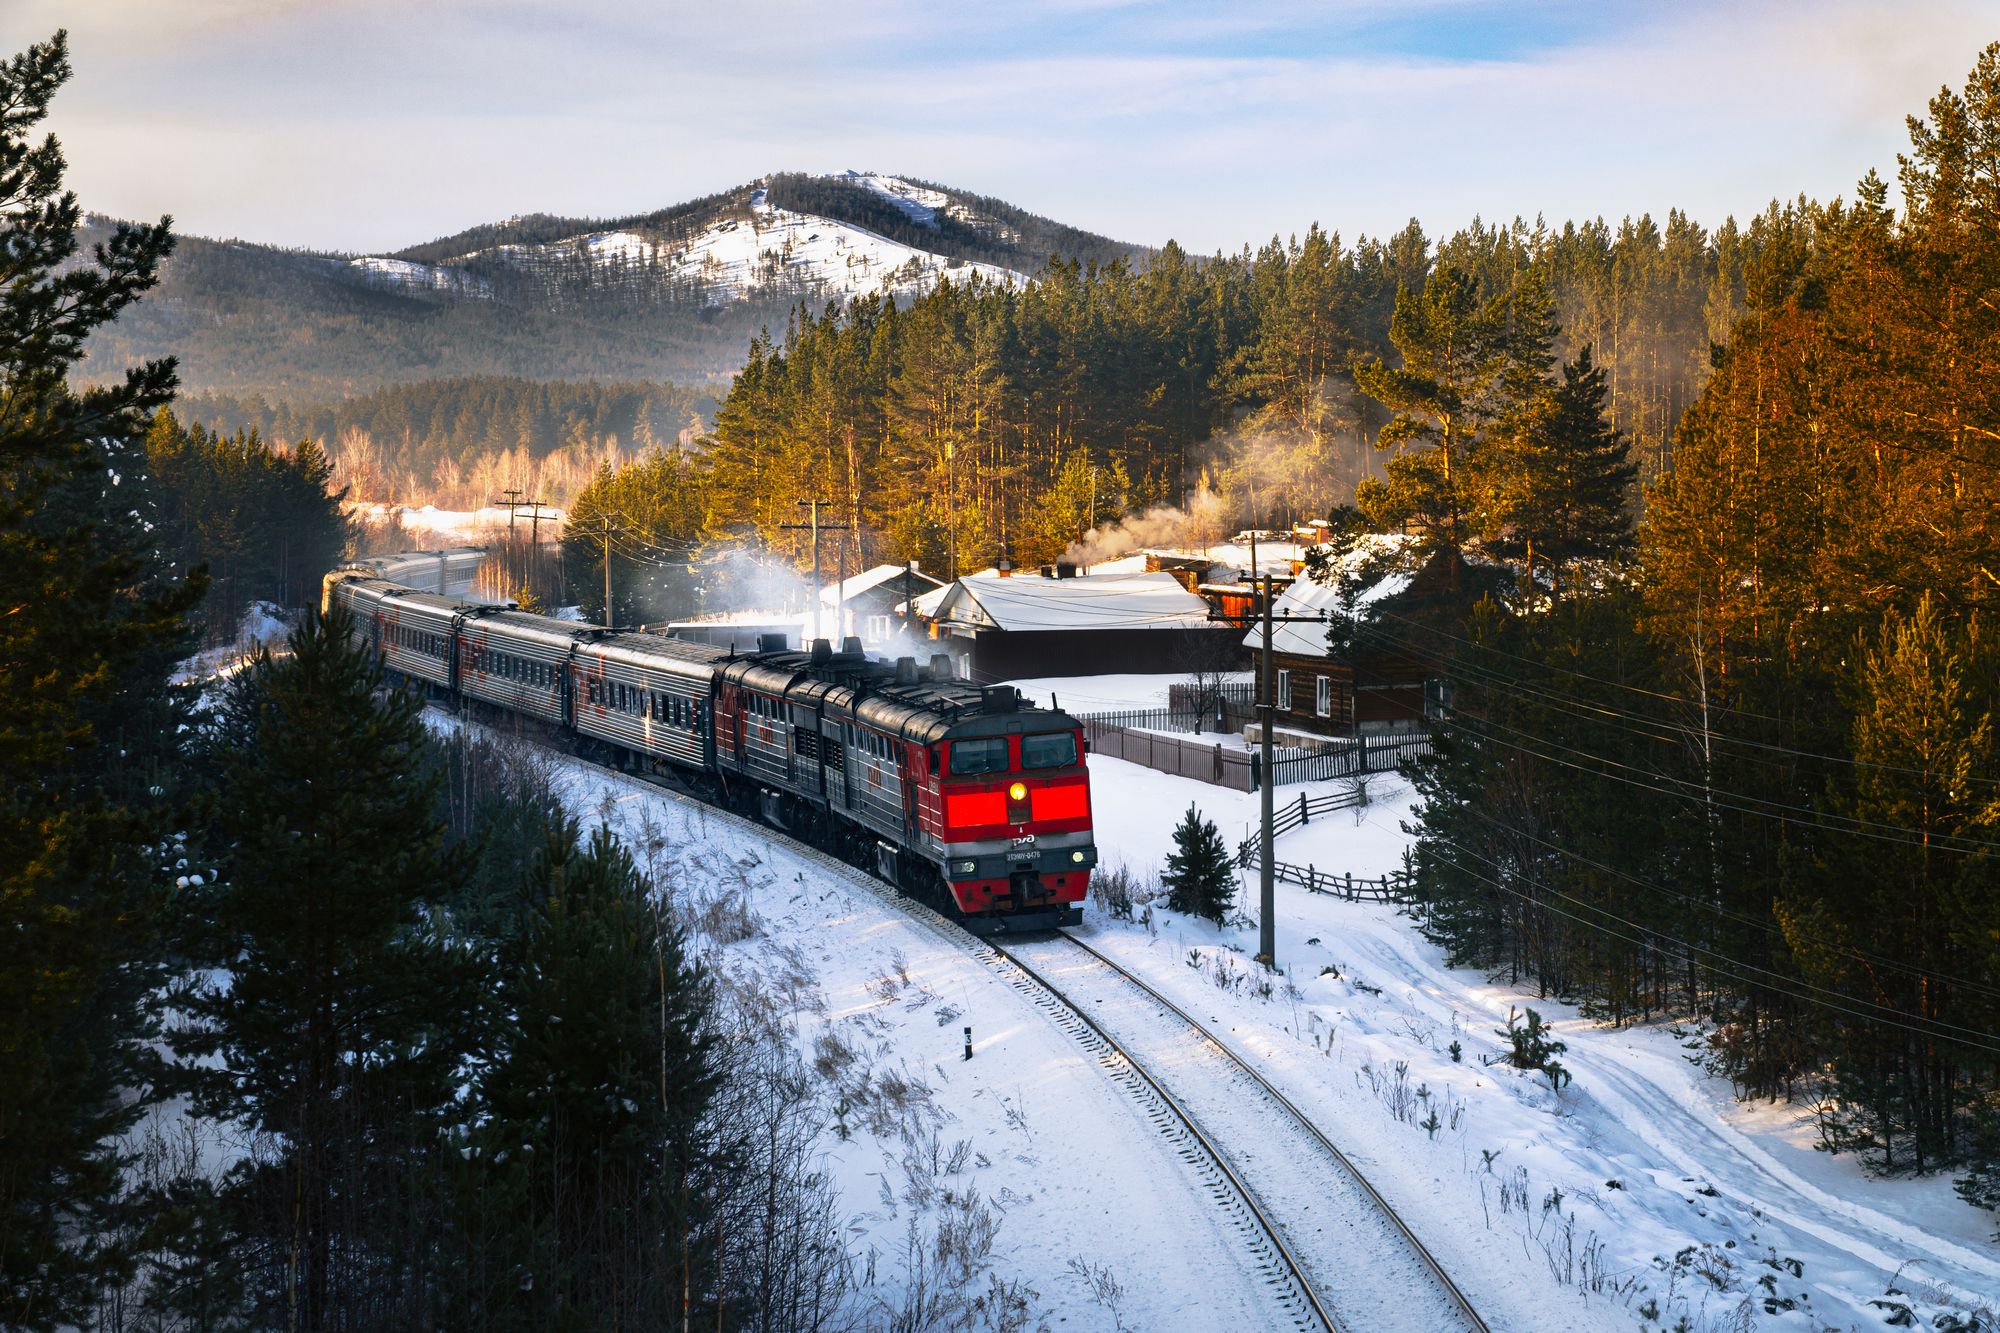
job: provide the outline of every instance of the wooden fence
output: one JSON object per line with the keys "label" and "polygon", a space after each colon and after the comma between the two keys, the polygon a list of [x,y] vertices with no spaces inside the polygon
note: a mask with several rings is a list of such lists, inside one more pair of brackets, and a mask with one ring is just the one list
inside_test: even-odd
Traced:
{"label": "wooden fence", "polygon": [[1274,878],[1302,886],[1313,892],[1355,901],[1398,903],[1409,901],[1411,884],[1409,874],[1400,871],[1372,879],[1319,871],[1311,865],[1299,866],[1274,860]]}
{"label": "wooden fence", "polygon": [[1255,768],[1248,753],[1216,743],[1206,744],[1080,716],[1085,736],[1093,751],[1160,771],[1240,791],[1255,790]]}
{"label": "wooden fence", "polygon": [[[1257,790],[1262,776],[1262,748],[1241,749],[1182,737],[1195,731],[1190,714],[1173,708],[1074,715],[1094,751],[1169,773],[1243,791]],[[1276,746],[1273,768],[1275,785],[1291,785],[1393,770],[1409,757],[1430,753],[1430,739],[1423,735],[1365,736],[1332,739],[1322,746]]]}

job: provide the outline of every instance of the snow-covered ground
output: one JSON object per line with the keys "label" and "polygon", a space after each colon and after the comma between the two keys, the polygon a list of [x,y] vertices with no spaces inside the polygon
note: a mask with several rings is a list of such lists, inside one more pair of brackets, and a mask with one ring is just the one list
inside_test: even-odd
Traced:
{"label": "snow-covered ground", "polygon": [[267,601],[257,600],[246,609],[232,642],[203,650],[178,664],[172,676],[173,682],[182,684],[233,675],[264,646],[281,644],[293,628],[280,608]]}
{"label": "snow-covered ground", "polygon": [[[422,534],[430,539],[472,543],[509,529],[511,513],[506,506],[488,506],[469,511],[443,509],[430,505],[414,507],[386,502],[356,501],[348,504],[349,515],[366,522],[377,523],[393,520],[405,531]],[[537,532],[544,543],[560,542],[566,511],[552,506],[541,506],[537,525],[537,511],[530,507],[517,508],[512,519],[517,531]]]}
{"label": "snow-covered ground", "polygon": [[[1164,1140],[1086,1054],[995,972],[867,887],[859,877],[775,845],[759,831],[654,786],[583,764],[564,762],[560,778],[566,802],[585,822],[609,825],[662,880],[702,900],[736,899],[755,928],[716,960],[736,985],[757,984],[789,1006],[800,1054],[832,1082],[829,1119],[818,1147],[840,1194],[851,1253],[874,1254],[878,1285],[892,1302],[911,1228],[927,1238],[973,1190],[1000,1218],[991,1275],[1033,1288],[1033,1306],[1049,1328],[1151,1328],[1199,1327],[1265,1327],[1270,1310],[1248,1256],[1240,1254],[1221,1214]],[[973,1029],[974,1059],[960,1058],[967,1025]]]}
{"label": "snow-covered ground", "polygon": [[[1090,942],[1183,1003],[1203,1006],[1241,1053],[1252,1057],[1351,1152],[1497,1326],[1535,1327],[1516,1287],[1526,1271],[1552,1275],[1635,1325],[1670,1328],[1685,1314],[1693,1328],[1876,1328],[1906,1305],[1929,1327],[1942,1312],[2000,1304],[2000,1252],[1990,1240],[1997,1219],[1958,1201],[1946,1180],[1870,1180],[1851,1159],[1818,1153],[1804,1107],[1738,1104],[1725,1081],[1704,1075],[1670,1023],[1610,1030],[1526,989],[1448,966],[1408,918],[1385,906],[1349,903],[1278,885],[1277,948],[1290,985],[1264,999],[1256,993],[1255,871],[1242,874],[1245,921],[1224,930],[1153,907],[1151,925],[1089,916]],[[1155,873],[1171,846],[1171,824],[1193,802],[1233,843],[1254,827],[1257,799],[1094,755],[1090,759],[1100,851],[1142,875]],[[1377,776],[1370,806],[1334,814],[1280,837],[1281,859],[1372,878],[1400,865],[1413,798],[1398,778]],[[1533,1006],[1552,1022],[1573,1081],[1558,1092],[1542,1077],[1497,1063],[1508,1013]]]}
{"label": "snow-covered ground", "polygon": [[[1352,1155],[1497,1328],[1871,1329],[1897,1322],[1904,1307],[1926,1328],[1996,1301],[2000,1272],[1992,1218],[1957,1201],[1946,1180],[1869,1180],[1851,1160],[1813,1152],[1811,1123],[1798,1107],[1741,1104],[1696,1065],[1671,1024],[1608,1030],[1531,991],[1446,965],[1410,919],[1385,906],[1347,903],[1279,884],[1276,929],[1284,980],[1266,990],[1256,965],[1255,872],[1242,875],[1241,916],[1223,930],[1142,902],[1134,921],[1112,920],[1093,902],[1082,937],[1187,1008],[1275,1082]],[[1065,1035],[986,967],[844,873],[775,846],[762,833],[644,784],[566,763],[572,808],[612,827],[686,893],[739,896],[757,927],[724,951],[723,967],[790,996],[799,1051],[832,1069],[843,1108],[819,1141],[857,1252],[875,1252],[882,1289],[892,1289],[909,1230],[930,1235],[946,1199],[975,1188],[1000,1214],[991,1273],[1030,1285],[1049,1328],[1262,1328],[1255,1276],[1178,1160]],[[1107,870],[1123,865],[1145,886],[1156,878],[1177,819],[1193,803],[1234,843],[1254,828],[1258,798],[1091,756],[1097,835]],[[1413,799],[1399,778],[1377,775],[1366,806],[1320,818],[1280,838],[1281,859],[1371,878],[1401,865]],[[1016,682],[1034,699],[1077,709],[1159,706],[1170,678],[1138,676]],[[1573,1081],[1561,1088],[1499,1062],[1508,1013],[1532,1005],[1551,1022]],[[1114,1274],[1121,1293],[1109,1302],[1091,1274]],[[975,1059],[958,1060],[964,1025],[974,1027]],[[1280,800],[1333,787],[1283,788]]]}

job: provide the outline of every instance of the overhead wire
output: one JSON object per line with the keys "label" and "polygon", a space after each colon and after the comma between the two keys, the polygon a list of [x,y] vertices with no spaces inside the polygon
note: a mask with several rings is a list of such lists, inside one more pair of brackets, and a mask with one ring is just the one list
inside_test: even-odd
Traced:
{"label": "overhead wire", "polygon": [[[1788,941],[1784,929],[1767,918],[1760,918],[1657,883],[1596,860],[1566,846],[1548,840],[1497,819],[1475,805],[1469,810],[1502,836],[1518,837],[1574,862],[1656,894],[1689,904],[1693,908]],[[1852,946],[1816,937],[1811,940],[1812,946],[1915,977],[1955,985],[2000,999],[2000,988],[1926,969]]]}
{"label": "overhead wire", "polygon": [[[2000,1056],[2000,1035],[1913,1015],[1756,966],[1628,920],[1612,912],[1545,887],[1543,891],[1690,953],[1722,960],[1702,964],[1711,971],[1748,985],[1757,985],[1800,1002],[1841,1012],[1871,1023],[1894,1027],[1928,1038],[1951,1041]],[[1512,896],[1635,947],[1646,947],[1647,942],[1623,934],[1602,923],[1558,908],[1540,898],[1469,867],[1452,862],[1453,868]],[[1465,855],[1505,873],[1506,867],[1449,839],[1437,839],[1454,853]],[[1758,973],[1766,980],[1752,980],[1744,972]],[[1819,994],[1802,994],[1794,986]],[[1865,1012],[1854,1005],[1878,1012]]]}

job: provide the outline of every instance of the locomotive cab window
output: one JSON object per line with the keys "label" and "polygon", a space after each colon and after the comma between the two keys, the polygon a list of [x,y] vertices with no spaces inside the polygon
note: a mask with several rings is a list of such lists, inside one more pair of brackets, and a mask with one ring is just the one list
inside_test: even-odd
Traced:
{"label": "locomotive cab window", "polygon": [[1008,766],[1007,740],[1003,737],[953,741],[950,748],[950,771],[955,777],[1007,771]]}
{"label": "locomotive cab window", "polygon": [[1069,732],[1023,736],[1021,744],[1021,764],[1024,769],[1039,769],[1067,767],[1076,764],[1077,758],[1075,735]]}

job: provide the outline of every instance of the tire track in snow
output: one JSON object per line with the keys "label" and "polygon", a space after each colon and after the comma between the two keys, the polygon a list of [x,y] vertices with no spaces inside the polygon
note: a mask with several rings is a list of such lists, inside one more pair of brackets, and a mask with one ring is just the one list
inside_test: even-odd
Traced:
{"label": "tire track in snow", "polygon": [[[1703,1183],[1734,1201],[1883,1272],[1884,1280],[1915,1262],[1927,1264],[1927,1275],[1969,1306],[1989,1302],[2000,1281],[2000,1262],[1855,1201],[1833,1195],[1795,1173],[1741,1132],[1690,1109],[1671,1087],[1646,1076],[1632,1061],[1653,1058],[1629,1048],[1619,1056],[1597,1050],[1594,1042],[1572,1043],[1563,1058],[1579,1098],[1594,1102],[1610,1120],[1681,1175]],[[1350,935],[1346,947],[1404,979],[1409,988],[1441,1007],[1457,1009],[1470,998],[1445,986],[1421,963],[1376,933]],[[1829,1224],[1828,1218],[1841,1218],[1872,1235],[1864,1235]],[[1490,1007],[1482,1015],[1490,1022],[1504,1019]]]}

